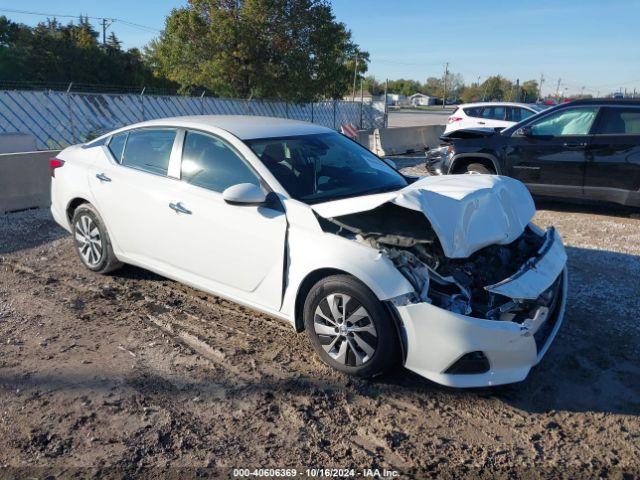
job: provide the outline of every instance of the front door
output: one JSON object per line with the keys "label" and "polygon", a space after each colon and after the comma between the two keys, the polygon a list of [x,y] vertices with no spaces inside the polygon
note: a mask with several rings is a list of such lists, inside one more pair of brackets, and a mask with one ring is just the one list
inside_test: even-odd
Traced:
{"label": "front door", "polygon": [[527,126],[530,130],[525,136],[519,129],[513,133],[505,152],[510,175],[526,183],[533,193],[581,197],[583,193],[583,187],[588,147],[591,139],[590,132],[598,110],[598,107],[577,107],[559,110],[536,120]]}
{"label": "front door", "polygon": [[271,205],[230,205],[223,199],[222,192],[230,186],[242,183],[251,183],[264,187],[258,175],[233,147],[219,137],[195,131],[187,131],[184,140],[179,187],[172,194],[171,204],[179,206],[165,227],[176,239],[171,255],[167,259],[172,267],[181,271],[183,280],[240,301],[254,303],[275,311],[279,309],[282,299],[285,252],[286,216],[278,201]]}
{"label": "front door", "polygon": [[594,136],[588,151],[585,181],[585,195],[589,198],[623,202],[629,192],[637,192],[640,188],[640,107],[626,106],[603,107],[594,130]]}

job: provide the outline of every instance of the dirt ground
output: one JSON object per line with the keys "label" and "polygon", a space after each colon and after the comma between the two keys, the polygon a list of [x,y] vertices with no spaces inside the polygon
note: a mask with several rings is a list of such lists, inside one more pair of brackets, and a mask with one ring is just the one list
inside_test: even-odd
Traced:
{"label": "dirt ground", "polygon": [[439,386],[401,369],[370,381],[350,379],[329,369],[316,358],[305,335],[298,335],[284,323],[137,268],[127,267],[107,277],[84,270],[72,247],[71,236],[55,225],[46,209],[0,216],[0,467],[0,477],[95,476],[149,472],[183,476],[230,475],[232,468],[355,468],[357,474],[366,468],[392,468],[403,476],[478,477],[628,478],[640,476],[640,212],[610,207],[581,207],[544,202],[536,219],[539,225],[555,224],[569,246],[570,290],[565,322],[544,361],[520,384],[489,389],[455,390]]}

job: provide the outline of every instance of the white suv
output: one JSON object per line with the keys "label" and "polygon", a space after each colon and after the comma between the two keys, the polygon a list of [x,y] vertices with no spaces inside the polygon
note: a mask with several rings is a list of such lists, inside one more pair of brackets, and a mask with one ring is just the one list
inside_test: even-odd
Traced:
{"label": "white suv", "polygon": [[465,128],[506,128],[515,124],[543,110],[546,107],[535,104],[529,104],[506,102],[485,102],[479,103],[462,104],[449,116],[446,128],[445,133]]}

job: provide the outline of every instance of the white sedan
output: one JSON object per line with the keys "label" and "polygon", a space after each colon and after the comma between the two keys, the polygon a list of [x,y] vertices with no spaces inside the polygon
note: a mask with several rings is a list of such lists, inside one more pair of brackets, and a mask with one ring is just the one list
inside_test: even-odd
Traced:
{"label": "white sedan", "polygon": [[127,262],[211,293],[222,296],[289,322],[296,331],[306,330],[320,359],[340,371],[359,376],[374,376],[401,362],[409,369],[440,384],[461,387],[496,385],[523,380],[546,352],[562,321],[567,289],[564,246],[553,227],[544,232],[530,222],[535,212],[530,194],[520,182],[506,177],[477,175],[407,178],[355,142],[327,128],[308,123],[264,117],[202,116],[154,120],[122,128],[88,143],[67,148],[51,161],[53,217],[73,235],[80,260],[90,270],[106,274]]}

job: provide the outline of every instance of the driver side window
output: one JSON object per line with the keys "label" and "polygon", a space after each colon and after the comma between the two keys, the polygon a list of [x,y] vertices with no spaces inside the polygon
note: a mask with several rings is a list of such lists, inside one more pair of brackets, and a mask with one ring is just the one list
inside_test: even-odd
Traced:
{"label": "driver side window", "polygon": [[235,151],[221,139],[205,134],[187,131],[184,142],[181,166],[181,179],[187,183],[221,193],[227,188],[236,184],[249,183],[260,186],[259,179],[253,171]]}
{"label": "driver side window", "polygon": [[598,110],[598,107],[583,107],[581,108],[570,108],[559,111],[549,115],[539,120],[531,125],[531,131],[533,136],[561,136],[588,135]]}

